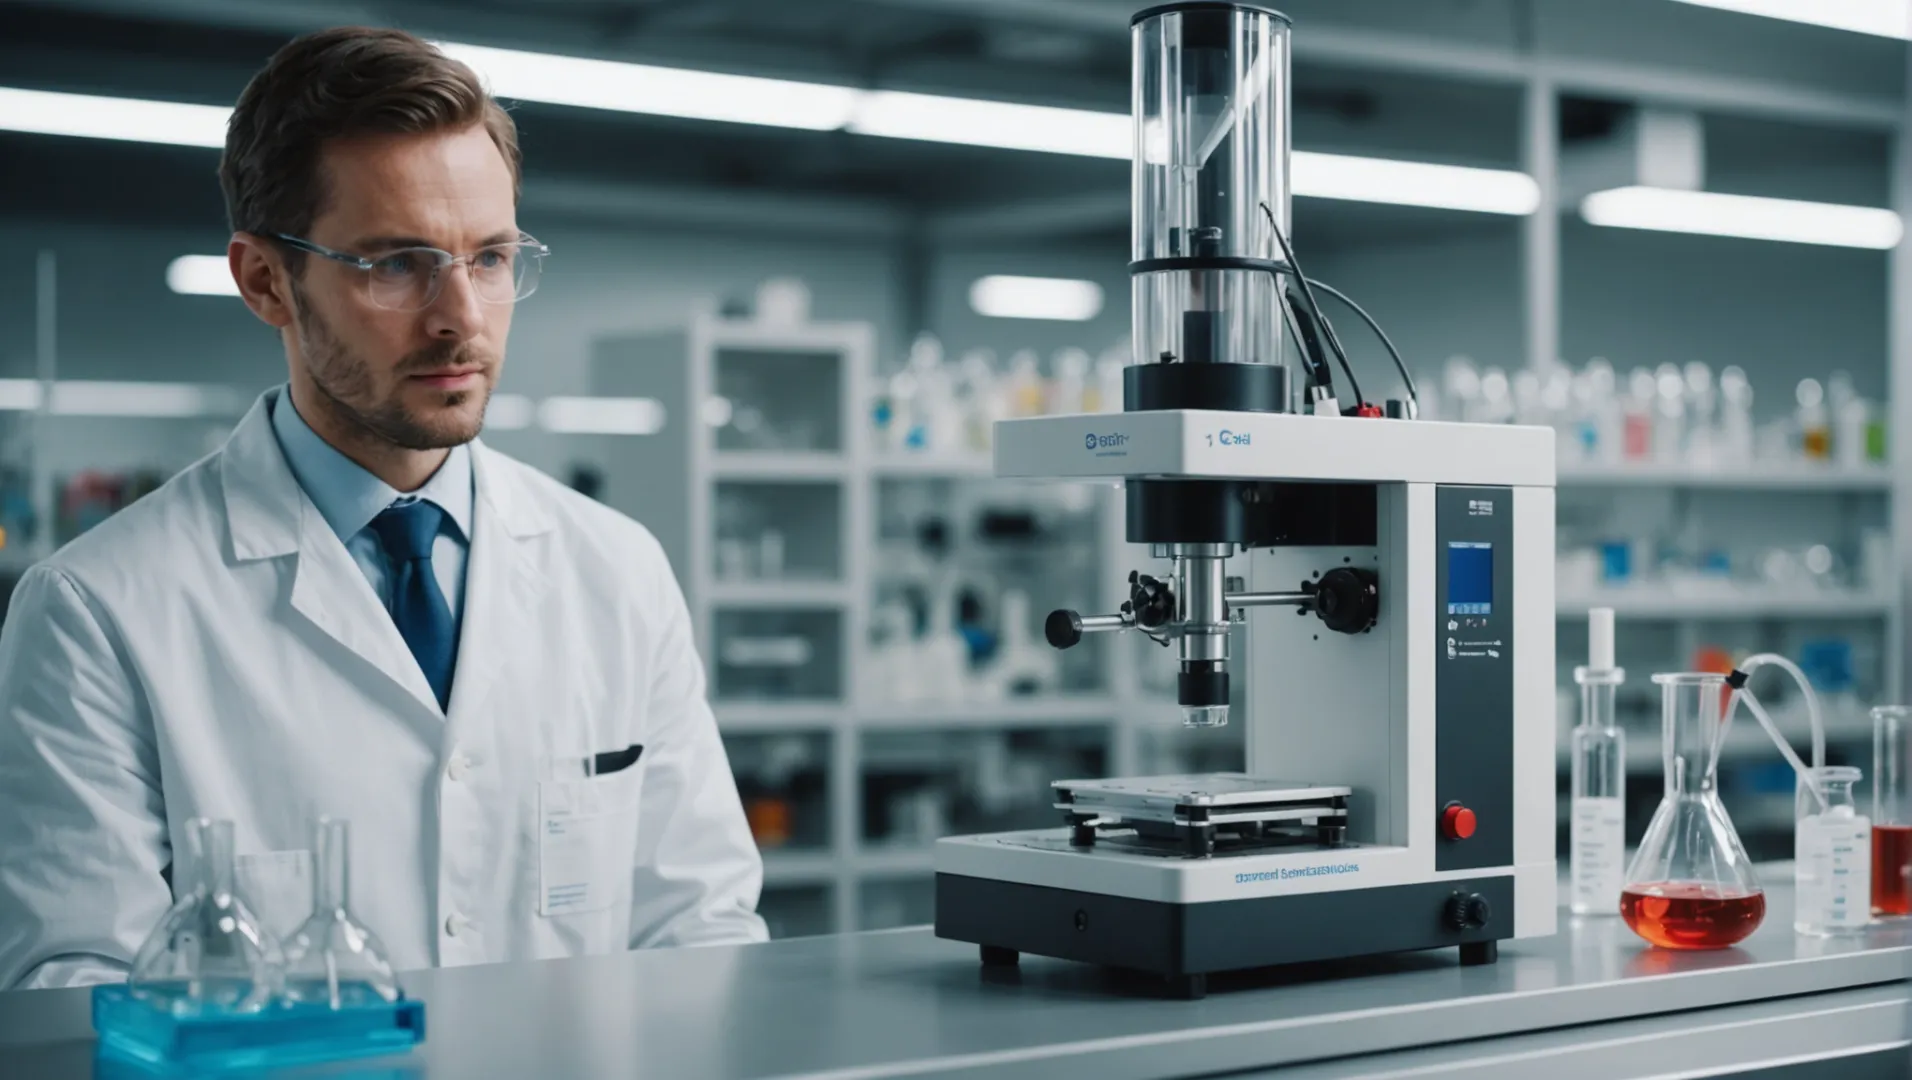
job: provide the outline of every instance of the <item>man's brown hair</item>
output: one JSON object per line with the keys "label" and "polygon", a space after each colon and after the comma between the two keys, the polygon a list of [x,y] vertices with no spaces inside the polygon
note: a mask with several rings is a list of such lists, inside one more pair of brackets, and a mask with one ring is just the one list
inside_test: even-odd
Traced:
{"label": "man's brown hair", "polygon": [[[281,233],[303,238],[325,207],[328,189],[320,158],[326,141],[363,135],[423,133],[462,130],[481,122],[511,169],[515,196],[519,187],[520,160],[515,123],[489,96],[473,70],[411,34],[389,29],[341,27],[308,34],[285,44],[243,90],[229,121],[219,172],[231,229],[268,237]],[[298,252],[286,251],[296,267]]]}

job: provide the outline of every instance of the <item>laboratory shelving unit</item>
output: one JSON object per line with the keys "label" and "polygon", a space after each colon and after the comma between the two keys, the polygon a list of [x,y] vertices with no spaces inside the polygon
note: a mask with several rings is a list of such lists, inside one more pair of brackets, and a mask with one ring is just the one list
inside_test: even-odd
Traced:
{"label": "laboratory shelving unit", "polygon": [[[764,912],[775,933],[786,936],[923,921],[931,916],[933,836],[967,827],[930,809],[928,822],[883,839],[871,823],[884,810],[871,796],[895,771],[1013,771],[1016,747],[1076,765],[1075,771],[1123,772],[1166,758],[1148,729],[1178,724],[1172,704],[1140,686],[1132,656],[1114,647],[1101,652],[1093,689],[987,700],[883,701],[870,693],[872,607],[885,567],[876,564],[878,506],[887,484],[921,484],[1003,491],[987,454],[879,451],[871,420],[876,384],[871,327],[856,323],[768,326],[745,319],[696,316],[687,335],[690,413],[703,416],[691,438],[690,540],[684,581],[711,683],[711,701],[765,860]],[[740,410],[759,408],[725,372],[738,358],[780,355],[834,358],[789,379],[809,384],[809,403],[828,414],[814,429],[828,449],[728,449]],[[835,559],[806,555],[808,565],[835,565],[838,573],[806,581],[734,574],[722,564],[740,541],[725,530],[740,515],[719,503],[740,498],[761,503],[753,523],[836,546]],[[1135,553],[1123,540],[1120,490],[1101,485],[1089,500],[1098,588],[1112,608]],[[739,690],[733,658],[741,640],[769,664],[823,664],[834,669],[817,696],[796,695],[775,679]],[[993,827],[1050,823],[1054,811],[1040,802],[1051,778],[1023,768],[1009,801],[990,822]],[[821,616],[810,628],[825,639],[796,648],[785,628],[755,639],[754,623],[776,613]],[[765,377],[751,390],[769,399],[788,400],[794,391]],[[1039,622],[1051,599],[1032,595],[1032,618]],[[898,802],[923,811],[924,798],[906,794]],[[794,501],[777,493],[801,489],[807,497]],[[981,768],[971,758],[994,760],[1000,768]]]}

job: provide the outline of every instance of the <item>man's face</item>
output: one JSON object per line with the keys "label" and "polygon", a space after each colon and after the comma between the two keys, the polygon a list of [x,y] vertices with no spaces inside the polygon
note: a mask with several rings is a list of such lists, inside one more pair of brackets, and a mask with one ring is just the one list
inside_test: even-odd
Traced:
{"label": "man's face", "polygon": [[[295,347],[291,359],[340,418],[393,445],[417,451],[460,445],[476,437],[502,365],[513,305],[480,300],[466,266],[441,270],[438,296],[421,311],[395,311],[375,306],[364,270],[308,254],[293,286]],[[328,186],[326,208],[305,239],[360,256],[376,257],[399,247],[430,246],[461,255],[518,239],[511,172],[481,124],[458,132],[366,137],[334,141],[325,148],[322,165]]]}

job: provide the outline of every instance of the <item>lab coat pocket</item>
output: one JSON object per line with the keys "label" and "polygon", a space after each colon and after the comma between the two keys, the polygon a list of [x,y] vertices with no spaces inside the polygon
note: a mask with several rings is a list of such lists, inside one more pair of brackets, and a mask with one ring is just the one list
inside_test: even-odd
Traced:
{"label": "lab coat pocket", "polygon": [[644,766],[637,764],[610,774],[575,780],[547,780],[539,782],[539,914],[548,917],[603,911],[628,898],[635,850]]}
{"label": "lab coat pocket", "polygon": [[312,910],[313,886],[310,852],[300,849],[238,856],[235,865],[235,884],[240,895],[263,926],[282,941],[289,937],[304,923]]}

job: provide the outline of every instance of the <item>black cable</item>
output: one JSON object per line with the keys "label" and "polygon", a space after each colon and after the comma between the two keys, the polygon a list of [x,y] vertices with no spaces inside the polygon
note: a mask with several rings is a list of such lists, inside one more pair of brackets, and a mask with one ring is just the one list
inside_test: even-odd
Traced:
{"label": "black cable", "polygon": [[1405,385],[1409,397],[1414,403],[1418,414],[1418,394],[1416,385],[1397,349],[1375,319],[1345,293],[1323,282],[1310,279],[1309,284],[1337,299],[1351,310],[1369,326],[1391,357]]}
{"label": "black cable", "polygon": [[1259,204],[1283,253],[1284,258],[1301,290],[1314,319],[1348,379],[1357,407],[1366,404],[1345,351],[1330,323],[1322,312],[1290,244],[1277,222],[1270,206],[1264,201]]}
{"label": "black cable", "polygon": [[1321,358],[1312,356],[1307,343],[1291,305],[1287,303],[1285,295],[1278,295],[1275,302],[1283,317],[1283,323],[1294,340],[1310,379],[1327,388],[1332,395],[1332,373]]}

